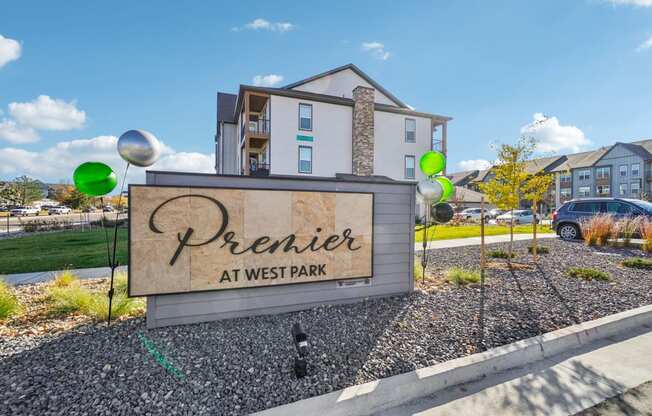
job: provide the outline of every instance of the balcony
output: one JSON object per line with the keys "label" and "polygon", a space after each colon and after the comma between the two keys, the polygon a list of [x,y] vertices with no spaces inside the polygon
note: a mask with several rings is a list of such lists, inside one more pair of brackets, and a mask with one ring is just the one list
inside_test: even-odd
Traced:
{"label": "balcony", "polygon": [[270,120],[262,119],[254,121],[249,121],[248,126],[248,130],[251,137],[268,137],[270,130]]}
{"label": "balcony", "polygon": [[611,184],[611,180],[610,176],[598,176],[600,177],[596,177],[595,182],[596,185],[601,186],[606,186]]}
{"label": "balcony", "polygon": [[269,176],[270,172],[270,164],[255,163],[251,163],[249,175],[250,176],[260,177]]}

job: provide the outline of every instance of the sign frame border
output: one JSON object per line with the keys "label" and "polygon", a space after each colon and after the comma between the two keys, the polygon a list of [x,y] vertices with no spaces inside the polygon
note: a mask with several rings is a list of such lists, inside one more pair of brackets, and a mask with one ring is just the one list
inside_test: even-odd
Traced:
{"label": "sign frame border", "polygon": [[360,276],[339,278],[320,281],[300,282],[269,285],[219,289],[205,289],[192,291],[157,293],[138,295],[132,295],[131,291],[132,249],[131,229],[132,225],[131,198],[128,202],[128,217],[129,223],[127,229],[128,246],[127,295],[128,298],[141,297],[174,295],[241,290],[256,289],[306,284],[312,284],[358,279],[373,279],[374,274],[375,224],[375,192],[367,192],[340,190],[293,189],[291,188],[270,188],[252,187],[192,185],[169,185],[147,184],[128,184],[128,195],[131,196],[131,191],[132,187],[153,188],[189,188],[192,192],[192,189],[219,189],[273,191],[296,192],[341,193],[371,195],[372,200],[371,213],[371,274],[368,276]]}

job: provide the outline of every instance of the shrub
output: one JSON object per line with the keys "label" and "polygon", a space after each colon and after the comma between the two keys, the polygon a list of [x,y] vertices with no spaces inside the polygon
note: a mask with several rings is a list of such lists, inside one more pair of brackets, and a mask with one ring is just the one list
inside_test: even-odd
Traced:
{"label": "shrub", "polygon": [[18,313],[20,309],[20,305],[18,300],[12,290],[7,283],[0,279],[0,321],[4,320]]}
{"label": "shrub", "polygon": [[608,238],[612,235],[614,226],[614,220],[612,216],[608,214],[597,214],[597,215],[584,219],[580,223],[581,232],[586,244],[590,246],[596,245],[603,246],[607,243]]}
{"label": "shrub", "polygon": [[567,270],[567,274],[571,277],[579,278],[586,280],[593,280],[608,281],[611,279],[607,273],[597,270],[589,268],[572,267]]}
{"label": "shrub", "polygon": [[644,238],[643,250],[648,252],[652,252],[652,220],[646,218],[641,221],[639,227],[639,231],[643,240]]}
{"label": "shrub", "polygon": [[629,245],[630,241],[634,235],[638,234],[641,223],[642,217],[635,217],[627,216],[615,222],[613,228],[611,237],[616,239],[618,238],[622,238],[625,245]]}
{"label": "shrub", "polygon": [[70,270],[66,270],[57,275],[51,284],[56,287],[68,287],[78,279]]}
{"label": "shrub", "polygon": [[[82,286],[78,279],[74,279],[66,286],[55,286],[53,283],[48,290],[48,300],[50,304],[50,311],[55,314],[62,315],[73,313],[79,313],[88,316],[97,320],[105,320],[108,315],[108,298],[107,294],[108,290],[92,291]],[[135,315],[144,308],[144,299],[140,298],[129,298],[127,295],[127,277],[125,273],[120,273],[115,277],[114,288],[114,293],[111,310],[112,310],[112,317]]]}
{"label": "shrub", "polygon": [[652,269],[652,260],[638,257],[634,257],[634,258],[627,259],[621,262],[622,265],[626,267],[641,269]]}
{"label": "shrub", "polygon": [[420,258],[416,257],[415,256],[414,267],[414,279],[417,280],[422,280],[423,276],[423,272],[422,267],[420,263]]}
{"label": "shrub", "polygon": [[[508,253],[503,250],[493,250],[489,252],[489,257],[493,258],[497,258],[506,259],[510,257]],[[511,253],[511,258],[515,258],[515,253]]]}
{"label": "shrub", "polygon": [[473,270],[469,270],[459,267],[453,267],[448,269],[445,274],[448,281],[459,286],[464,286],[470,283],[478,283],[481,278],[480,272]]}

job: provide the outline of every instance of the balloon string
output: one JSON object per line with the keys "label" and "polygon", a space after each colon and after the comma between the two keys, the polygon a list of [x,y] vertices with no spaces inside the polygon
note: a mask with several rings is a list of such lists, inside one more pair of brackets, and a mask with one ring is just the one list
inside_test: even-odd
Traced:
{"label": "balloon string", "polygon": [[108,230],[105,223],[104,206],[104,199],[102,195],[100,198],[102,209],[101,223],[103,230],[104,228],[105,237],[107,252],[107,258],[109,267],[112,267],[111,254],[109,242]]}
{"label": "balloon string", "polygon": [[116,258],[118,225],[120,211],[123,192],[130,163],[128,162],[123,176],[122,183],[118,200],[118,208],[115,221],[114,228],[113,251],[113,260],[111,264],[111,268],[110,289],[108,293],[109,300],[109,304],[107,321],[107,325],[110,325],[112,312],[112,300],[114,292],[114,282],[115,270],[117,266]]}

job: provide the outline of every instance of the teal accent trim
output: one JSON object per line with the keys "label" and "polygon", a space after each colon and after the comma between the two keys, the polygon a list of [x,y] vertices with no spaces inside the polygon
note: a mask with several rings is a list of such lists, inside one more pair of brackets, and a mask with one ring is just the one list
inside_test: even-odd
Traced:
{"label": "teal accent trim", "polygon": [[301,135],[297,135],[296,138],[299,141],[313,142],[313,137],[311,136]]}

